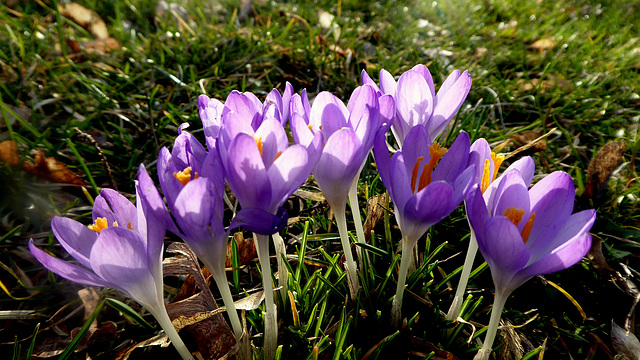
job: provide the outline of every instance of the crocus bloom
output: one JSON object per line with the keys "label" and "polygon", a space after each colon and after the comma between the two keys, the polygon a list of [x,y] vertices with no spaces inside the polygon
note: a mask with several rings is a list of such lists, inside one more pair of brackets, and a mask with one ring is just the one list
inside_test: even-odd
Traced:
{"label": "crocus bloom", "polygon": [[[175,330],[167,314],[163,300],[162,265],[162,255],[165,230],[163,223],[155,212],[162,204],[144,204],[139,195],[136,206],[114,190],[104,189],[96,199],[93,209],[93,225],[86,226],[72,219],[55,216],[51,224],[53,232],[60,243],[73,258],[78,261],[79,265],[73,264],[54,257],[36,247],[31,239],[29,243],[30,252],[49,270],[69,280],[91,286],[100,286],[120,290],[140,303],[156,318],[184,359],[192,359],[191,355]],[[157,190],[136,182],[136,193]]]}
{"label": "crocus bloom", "polygon": [[373,146],[375,135],[380,127],[388,128],[395,109],[392,96],[379,97],[374,87],[366,84],[354,90],[347,105],[329,92],[320,92],[310,108],[304,92],[302,96],[294,95],[292,99],[290,124],[294,140],[303,144],[309,142],[314,136],[321,133],[324,141],[322,154],[313,172],[316,180],[335,215],[345,253],[348,281],[352,299],[355,299],[359,285],[355,263],[351,254],[347,232],[345,213],[348,194],[353,189],[368,154]]}
{"label": "crocus bloom", "polygon": [[416,125],[407,135],[404,145],[390,159],[383,131],[377,136],[374,153],[378,170],[394,204],[396,218],[403,236],[402,243],[402,256],[397,290],[392,309],[392,320],[397,326],[400,320],[402,299],[407,271],[410,261],[410,255],[417,241],[429,228],[449,215],[463,200],[472,184],[476,165],[467,166],[470,144],[468,135],[462,131],[448,150],[431,141],[427,129],[422,125]]}
{"label": "crocus bloom", "polygon": [[[402,145],[408,133],[414,126],[421,124],[426,127],[432,141],[441,133],[460,108],[470,89],[471,83],[471,77],[467,71],[461,74],[459,70],[452,72],[436,93],[433,79],[427,67],[420,64],[402,74],[397,83],[389,72],[382,68],[379,79],[380,85],[379,91],[383,94],[390,94],[395,98],[396,112],[392,127],[392,131],[399,145]],[[362,84],[368,84],[377,88],[374,82],[364,70],[361,75]]]}
{"label": "crocus bloom", "polygon": [[[275,215],[279,212],[285,202],[307,179],[319,158],[322,135],[313,136],[306,145],[295,144],[290,146],[282,122],[269,111],[260,123],[253,118],[249,119],[253,112],[239,111],[231,110],[222,117],[223,124],[217,142],[217,146],[225,171],[227,183],[244,209],[259,209]],[[274,358],[277,341],[276,309],[273,300],[271,273],[268,256],[268,233],[254,233],[255,241],[261,266],[265,291],[265,359]],[[286,268],[278,255],[281,282],[283,286],[287,279],[284,273]],[[275,235],[277,253],[284,254],[284,242]]]}
{"label": "crocus bloom", "polygon": [[[473,143],[470,149],[469,164],[475,164],[476,171],[474,178],[474,183],[480,187],[481,192],[486,193],[489,200],[494,192],[501,177],[497,177],[500,166],[505,159],[504,155],[492,152],[487,142],[484,138],[480,138]],[[457,318],[463,301],[463,297],[471,270],[478,248],[475,234],[470,223],[471,233],[467,253],[463,269],[454,299],[447,315],[448,320],[453,320]],[[535,163],[531,157],[526,156],[511,164],[503,173],[503,174],[513,170],[519,171],[527,187],[529,186],[533,178],[535,167]]]}
{"label": "crocus bloom", "polygon": [[595,220],[596,215],[595,210],[591,209],[572,214],[575,194],[574,183],[568,173],[557,171],[547,176],[528,190],[527,185],[519,171],[509,171],[503,175],[493,192],[482,192],[478,185],[469,195],[467,210],[468,217],[475,232],[479,248],[491,270],[496,292],[486,341],[475,359],[488,359],[500,317],[505,301],[512,291],[534,276],[547,274],[568,268],[578,262],[589,250],[592,241],[589,231]]}

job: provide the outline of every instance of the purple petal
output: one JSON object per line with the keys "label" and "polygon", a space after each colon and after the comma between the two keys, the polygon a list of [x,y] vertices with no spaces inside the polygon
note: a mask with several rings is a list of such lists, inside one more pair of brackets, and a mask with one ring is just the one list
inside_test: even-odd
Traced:
{"label": "purple petal", "polygon": [[456,207],[463,201],[475,183],[474,181],[475,171],[475,163],[466,169],[455,179],[453,183],[454,193],[454,202],[456,205]]}
{"label": "purple petal", "polygon": [[496,216],[488,220],[483,233],[484,239],[478,242],[479,248],[483,256],[491,268],[492,275],[496,288],[505,289],[512,289],[511,282],[514,275],[519,271],[525,267],[529,259],[529,252],[521,237],[520,232],[516,226],[508,219],[502,216]]}
{"label": "purple petal", "polygon": [[490,209],[492,210],[493,216],[505,216],[507,209],[512,208],[519,210],[523,210],[523,214],[521,220],[517,226],[518,230],[522,231],[530,216],[529,194],[526,186],[518,171],[513,171],[504,175],[498,188],[495,194],[493,205]]}
{"label": "purple petal", "polygon": [[[425,80],[420,73],[413,71],[407,71],[399,79],[395,97],[396,103],[397,118],[393,125],[396,129],[397,133],[404,135],[417,124],[422,124],[426,126],[427,122],[430,118],[433,111],[433,96]],[[430,133],[431,139],[435,138],[428,127],[427,129]]]}
{"label": "purple petal", "polygon": [[[491,161],[491,150],[489,145],[487,141],[483,138],[479,138],[471,145],[470,150],[471,153],[477,153],[476,168],[476,182],[481,183],[484,171],[484,165],[486,160],[488,160],[490,165],[490,170],[493,165],[493,161]],[[490,176],[493,174],[491,172]]]}
{"label": "purple petal", "polygon": [[535,173],[535,163],[533,159],[529,156],[525,156],[511,164],[505,171],[505,173],[509,171],[514,169],[519,171],[527,187],[532,183],[533,177]]}
{"label": "purple petal", "polygon": [[54,234],[60,243],[69,254],[85,267],[90,268],[90,263],[89,256],[92,248],[98,236],[97,232],[88,229],[88,227],[74,220],[56,216],[51,220],[51,227]]}
{"label": "purple petal", "polygon": [[253,137],[256,139],[260,139],[262,146],[262,158],[265,168],[269,168],[279,153],[282,153],[288,146],[288,139],[285,131],[281,123],[275,119],[265,119],[257,130]]}
{"label": "purple petal", "polygon": [[287,199],[304,183],[309,176],[313,167],[309,165],[308,158],[307,149],[301,145],[292,145],[279,156],[268,170],[268,175],[272,185],[271,194],[271,205],[269,210],[273,212],[278,208],[282,206]]}
{"label": "purple petal", "polygon": [[225,172],[227,176],[227,182],[243,207],[267,209],[271,201],[271,186],[268,178],[267,173],[255,140],[251,135],[242,133],[237,135],[229,147],[227,162],[225,166]]}
{"label": "purple petal", "polygon": [[426,66],[422,64],[419,64],[414,66],[411,70],[416,71],[421,74],[422,77],[424,78],[428,85],[430,90],[431,94],[436,94],[435,89],[434,82],[432,76],[430,72]]}
{"label": "purple petal", "polygon": [[374,149],[373,148],[376,166],[384,185],[388,190],[391,186],[391,159],[388,148],[386,140],[386,132],[382,130],[379,130],[375,140]]}
{"label": "purple petal", "polygon": [[556,171],[541,180],[533,186],[529,192],[531,203],[531,212],[536,214],[536,215],[530,235],[530,239],[537,239],[543,234],[554,238],[556,234],[547,232],[551,228],[555,228],[559,231],[557,223],[562,224],[568,219],[572,212],[575,198],[575,190],[572,178],[566,172]]}
{"label": "purple petal", "polygon": [[453,188],[445,182],[441,182],[432,183],[408,199],[402,210],[402,214],[404,217],[404,224],[403,233],[410,239],[417,239],[422,236],[427,229],[440,221],[451,213],[456,207],[453,201]]}
{"label": "purple petal", "polygon": [[228,95],[224,105],[233,112],[237,113],[239,118],[248,125],[253,126],[253,122],[255,118],[259,117],[262,104],[260,102],[252,93],[241,93],[235,90]]}
{"label": "purple petal", "polygon": [[406,146],[404,144],[401,149],[407,174],[412,174],[415,166],[419,158],[424,157],[421,161],[417,177],[419,179],[426,163],[428,163],[430,158],[429,152],[429,148],[431,145],[431,141],[429,135],[424,126],[418,125],[412,128],[411,128],[407,135],[405,140]]}
{"label": "purple petal", "polygon": [[374,88],[368,85],[364,85],[355,89],[350,99],[347,107],[350,111],[349,122],[366,148],[369,149],[373,146],[373,141],[380,124],[380,109],[377,95]]}
{"label": "purple petal", "polygon": [[290,114],[298,113],[303,119],[307,125],[309,124],[310,112],[310,107],[308,99],[306,92],[306,89],[303,89],[300,95],[294,94],[291,99],[290,106]]}
{"label": "purple petal", "polygon": [[326,141],[334,133],[341,128],[348,126],[348,121],[349,113],[346,106],[339,99],[329,92],[321,92],[315,99],[311,109],[310,122],[314,130],[320,128]]}
{"label": "purple petal", "polygon": [[432,181],[444,180],[449,183],[451,183],[457,178],[460,173],[466,169],[469,154],[470,144],[469,136],[466,132],[462,131],[448,150],[443,156],[433,172]]}
{"label": "purple petal", "polygon": [[390,186],[386,185],[396,209],[403,209],[409,197],[413,196],[413,192],[411,186],[411,178],[410,180],[411,173],[407,172],[405,163],[404,154],[401,152],[396,152],[391,159],[389,174],[388,175],[390,179]]}
{"label": "purple petal", "polygon": [[315,178],[328,201],[337,205],[340,202],[346,202],[347,195],[353,180],[357,174],[366,153],[361,150],[362,144],[353,130],[349,128],[342,128],[334,133],[326,142],[323,153],[320,158],[314,171]]}
{"label": "purple petal", "polygon": [[[177,172],[169,150],[164,146],[159,152],[157,167],[159,180],[162,191],[166,198],[170,208],[173,212],[173,205],[178,194],[182,190],[183,186],[173,175]],[[142,171],[140,168],[138,172]]]}
{"label": "purple petal", "polygon": [[241,133],[252,134],[255,132],[254,128],[246,120],[242,118],[240,113],[234,112],[229,112],[223,119],[223,126],[221,129],[219,137],[222,142],[222,146],[228,147],[229,145],[237,135]]}
{"label": "purple petal", "polygon": [[308,146],[311,142],[314,137],[314,135],[310,129],[302,116],[298,113],[293,112],[290,121],[290,126],[293,139],[295,143],[300,144],[304,146]]}
{"label": "purple petal", "polygon": [[98,276],[111,283],[118,284],[118,287],[143,304],[155,304],[158,291],[147,256],[143,240],[137,232],[118,227],[112,227],[102,231],[91,253],[92,268]]}
{"label": "purple petal", "polygon": [[[115,221],[117,221],[118,225],[128,227],[130,224],[134,230],[137,229],[137,209],[129,200],[114,190],[110,189],[103,189],[100,195],[105,199],[112,210],[114,215]],[[111,226],[114,224],[110,223],[107,225]]]}
{"label": "purple petal", "polygon": [[210,147],[214,139],[218,137],[220,129],[222,125],[222,113],[224,106],[221,101],[209,97],[205,95],[200,95],[198,98],[198,102],[199,114],[202,122],[207,144]]}
{"label": "purple petal", "polygon": [[448,84],[445,83],[438,93],[436,100],[437,104],[433,110],[433,114],[429,123],[428,129],[432,137],[438,136],[457,112],[466,98],[471,86],[471,78],[466,70],[448,89],[445,89],[446,92],[442,93],[443,88]]}
{"label": "purple petal", "polygon": [[231,230],[241,226],[245,228],[248,231],[264,235],[270,235],[278,232],[286,226],[288,218],[288,214],[284,208],[279,208],[275,215],[260,209],[250,208],[244,208],[239,212],[237,213],[227,231],[231,231]]}
{"label": "purple petal", "polygon": [[[141,200],[142,210],[143,208],[146,217],[152,216],[156,219],[162,222],[165,227],[174,233],[178,233],[174,223],[170,216],[162,198],[153,181],[146,170],[145,166],[141,164],[138,171],[136,186],[137,199]],[[142,233],[147,230],[139,224],[137,230]],[[139,208],[138,210],[138,216],[140,216]],[[170,177],[174,179],[176,179],[172,176]]]}
{"label": "purple petal", "polygon": [[29,249],[33,256],[46,268],[50,271],[68,280],[90,286],[94,286],[116,288],[113,284],[109,283],[92,272],[82,267],[75,265],[54,257],[36,247],[32,239],[29,240]]}
{"label": "purple petal", "polygon": [[380,119],[381,129],[386,133],[392,125],[394,120],[396,111],[394,98],[390,95],[383,95],[378,99],[380,108]]}
{"label": "purple petal", "polygon": [[548,274],[565,269],[572,266],[582,259],[590,249],[592,240],[589,230],[595,220],[595,210],[585,210],[572,216],[551,246],[557,246],[545,256],[533,263],[523,270],[522,275],[531,277],[532,276]]}
{"label": "purple petal", "polygon": [[291,99],[294,93],[294,90],[292,85],[288,82],[286,82],[285,89],[285,90],[282,96],[282,109],[281,107],[282,115],[282,121],[283,127],[289,119],[290,117],[290,107]]}
{"label": "purple petal", "polygon": [[465,201],[465,207],[467,211],[467,215],[470,223],[476,234],[479,242],[485,239],[484,233],[485,225],[490,218],[490,214],[488,210],[479,185],[475,184],[469,192]]}
{"label": "purple petal", "polygon": [[379,74],[380,88],[383,94],[391,94],[395,99],[396,95],[397,83],[391,74],[387,70],[382,69]]}
{"label": "purple petal", "polygon": [[361,73],[361,79],[362,85],[369,85],[373,87],[378,92],[380,92],[380,90],[377,84],[371,78],[364,69],[363,69]]}
{"label": "purple petal", "polygon": [[[176,200],[175,211],[174,215],[180,227],[186,235],[185,239],[191,247],[198,248],[199,253],[208,253],[206,247],[217,245],[213,242],[221,237],[225,238],[225,232],[223,224],[223,213],[217,203],[222,201],[221,197],[215,195],[214,184],[205,178],[198,178],[189,182]],[[220,251],[219,245],[216,250]]]}

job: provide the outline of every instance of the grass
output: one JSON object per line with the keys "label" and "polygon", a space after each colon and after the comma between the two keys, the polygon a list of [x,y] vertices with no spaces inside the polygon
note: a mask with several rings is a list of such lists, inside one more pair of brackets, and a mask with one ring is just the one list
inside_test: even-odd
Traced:
{"label": "grass", "polygon": [[[312,95],[327,89],[345,100],[358,83],[362,68],[375,78],[382,67],[396,76],[418,63],[427,64],[438,86],[453,69],[468,69],[473,78],[472,90],[454,122],[474,138],[485,137],[493,146],[528,130],[543,132],[557,128],[547,140],[546,150],[534,154],[539,176],[562,169],[574,177],[578,195],[586,188],[588,164],[600,148],[610,141],[626,141],[627,147],[622,163],[598,198],[587,201],[599,214],[592,232],[610,269],[588,259],[563,272],[530,280],[508,300],[502,319],[518,326],[512,338],[536,359],[535,351],[546,342],[546,358],[614,359],[615,353],[610,336],[610,320],[622,325],[629,313],[633,320],[631,285],[638,275],[639,212],[637,206],[638,183],[634,163],[640,144],[638,136],[640,63],[640,11],[637,4],[615,0],[597,3],[584,1],[531,2],[501,1],[382,1],[364,4],[360,1],[272,2],[256,1],[247,14],[231,2],[192,0],[186,4],[187,18],[159,17],[153,0],[118,0],[110,2],[81,1],[104,19],[119,48],[73,54],[72,40],[84,45],[93,35],[55,11],[54,2],[30,1],[0,5],[0,87],[0,140],[14,139],[22,161],[33,161],[35,149],[62,162],[88,184],[84,192],[76,187],[49,183],[4,163],[0,164],[0,268],[3,288],[0,306],[4,321],[0,341],[16,360],[42,350],[41,346],[86,325],[79,311],[75,316],[70,310],[80,304],[73,290],[81,289],[44,272],[25,250],[28,238],[48,242],[50,251],[62,255],[47,225],[53,214],[89,221],[91,201],[101,187],[114,187],[125,194],[133,194],[133,179],[141,162],[154,174],[156,155],[162,146],[170,147],[181,123],[188,122],[196,138],[204,139],[195,101],[201,92],[223,100],[231,90],[252,91],[260,97],[289,80],[297,92],[305,87]],[[407,358],[443,358],[448,351],[461,359],[471,359],[478,346],[469,341],[488,320],[493,288],[489,272],[478,259],[463,316],[469,323],[450,328],[438,314],[449,306],[469,234],[462,208],[431,229],[427,240],[420,240],[422,267],[409,278],[404,310],[408,323],[400,333],[388,327],[390,305],[394,293],[399,233],[392,215],[380,220],[367,250],[371,261],[361,274],[363,291],[356,304],[345,301],[348,292],[335,225],[328,217],[328,205],[310,200],[291,200],[287,205],[290,215],[304,219],[285,230],[296,239],[287,252],[306,261],[291,261],[289,284],[295,305],[280,311],[282,358],[382,359],[400,355]],[[129,341],[142,341],[154,336],[154,330],[130,321],[106,306],[99,315],[100,324],[113,320],[122,333],[74,354],[64,345],[56,345],[66,356],[111,358]],[[364,216],[367,198],[385,193],[374,167],[366,165],[358,191]],[[254,265],[249,272],[236,272],[237,294],[260,286]],[[253,311],[246,313],[257,355],[261,345],[262,313]],[[328,29],[318,25],[321,10],[336,15]],[[556,45],[542,51],[530,48],[539,39],[551,39]],[[170,349],[137,350],[148,357]],[[18,317],[14,310],[35,310],[31,315]],[[574,303],[549,282],[556,284],[574,298]],[[171,279],[168,285],[177,289],[182,283]]]}

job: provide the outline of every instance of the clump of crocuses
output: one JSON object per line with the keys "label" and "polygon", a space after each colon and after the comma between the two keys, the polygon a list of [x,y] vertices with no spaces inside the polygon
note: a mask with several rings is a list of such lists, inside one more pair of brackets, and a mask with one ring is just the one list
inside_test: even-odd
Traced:
{"label": "clump of crocuses", "polygon": [[[223,266],[230,230],[240,226],[254,234],[265,294],[263,343],[264,359],[274,358],[278,340],[277,316],[269,257],[269,234],[273,237],[278,263],[278,275],[284,302],[287,298],[286,246],[279,232],[286,225],[287,215],[282,204],[313,175],[335,215],[345,256],[346,279],[352,301],[370,296],[359,291],[359,269],[351,253],[346,220],[346,203],[350,201],[359,242],[364,240],[357,197],[358,178],[372,149],[380,177],[393,203],[393,211],[402,236],[402,251],[396,291],[391,308],[391,322],[398,327],[402,320],[402,301],[412,251],[425,232],[465,202],[471,234],[467,259],[448,317],[451,321],[457,317],[474,256],[478,248],[491,269],[496,291],[495,300],[485,342],[475,359],[485,359],[489,356],[504,303],[513,290],[534,276],[562,270],[582,259],[591,244],[589,231],[596,217],[593,209],[573,214],[574,186],[569,174],[554,171],[529,189],[536,171],[532,157],[524,157],[512,163],[501,176],[496,176],[506,156],[492,152],[486,140],[478,139],[471,145],[468,133],[455,128],[445,133],[458,135],[448,146],[442,134],[465,101],[472,83],[469,72],[454,70],[436,92],[432,75],[425,65],[417,65],[396,79],[383,68],[377,85],[364,70],[361,75],[363,85],[355,88],[346,104],[327,90],[318,94],[311,105],[305,89],[296,95],[288,82],[283,93],[274,88],[262,101],[251,92],[232,91],[224,102],[201,94],[197,102],[205,138],[204,146],[187,130],[188,124],[180,125],[172,149],[161,148],[156,166],[162,196],[142,164],[136,181],[136,206],[114,190],[104,189],[96,199],[90,226],[70,219],[55,216],[50,225],[58,241],[79,264],[73,264],[51,256],[29,242],[30,251],[45,267],[63,277],[90,286],[101,286],[120,290],[147,308],[156,318],[184,359],[192,358],[170,322],[163,303],[162,254],[166,231],[172,232],[189,245],[213,275],[238,340],[243,332]],[[242,209],[231,206],[234,218],[226,225],[225,202],[229,203],[234,197]],[[235,196],[225,193],[225,183]],[[388,141],[394,139],[397,151]]]}

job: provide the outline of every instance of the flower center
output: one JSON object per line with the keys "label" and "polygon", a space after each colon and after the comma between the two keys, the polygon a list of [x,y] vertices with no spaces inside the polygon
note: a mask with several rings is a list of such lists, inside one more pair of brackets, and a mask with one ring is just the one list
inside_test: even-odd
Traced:
{"label": "flower center", "polygon": [[[95,220],[94,224],[88,225],[88,229],[99,233],[103,230],[107,228],[108,228],[108,222],[106,218],[104,217],[100,217]],[[129,230],[133,230],[131,222],[127,222],[127,227]],[[117,221],[114,221],[112,225],[113,226],[118,226],[118,225]]]}
{"label": "flower center", "polygon": [[[515,225],[518,226],[521,221],[524,214],[524,209],[517,209],[514,207],[510,207],[505,210],[504,215],[506,217]],[[535,218],[535,213],[532,213],[522,229],[521,234],[524,243],[526,243],[531,232],[532,228]]]}
{"label": "flower center", "polygon": [[[448,149],[441,147],[438,143],[434,143],[429,146],[430,159],[428,163],[424,166],[422,173],[418,182],[418,187],[417,191],[420,191],[430,184],[431,180],[431,176],[434,169],[441,157],[446,153]],[[420,164],[424,159],[423,155],[417,159],[412,172],[411,184],[412,192],[416,194],[416,183],[418,179],[418,175],[420,168]]]}
{"label": "flower center", "polygon": [[[182,171],[174,173],[173,176],[184,186],[192,180],[192,178],[191,174],[192,168],[191,167],[187,167]],[[199,175],[196,171],[193,176],[193,179],[197,179]]]}
{"label": "flower center", "polygon": [[501,154],[497,154],[491,151],[491,159],[494,164],[494,171],[491,177],[490,170],[490,164],[489,159],[485,159],[482,177],[480,186],[483,193],[484,193],[490,184],[495,180],[497,175],[498,169],[504,160],[506,155]]}

